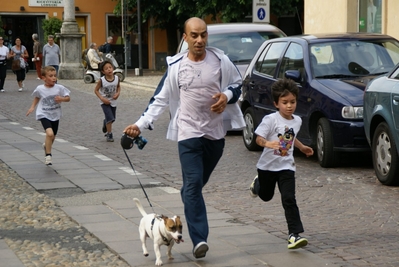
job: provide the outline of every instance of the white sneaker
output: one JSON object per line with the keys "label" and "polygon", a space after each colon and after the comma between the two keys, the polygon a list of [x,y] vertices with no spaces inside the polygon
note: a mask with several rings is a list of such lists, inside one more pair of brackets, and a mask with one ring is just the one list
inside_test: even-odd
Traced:
{"label": "white sneaker", "polygon": [[0,92],[4,93],[6,91],[3,89],[1,89]]}
{"label": "white sneaker", "polygon": [[38,77],[35,79],[40,80],[42,79]]}
{"label": "white sneaker", "polygon": [[52,158],[49,154],[49,156],[46,156],[45,159],[45,164],[48,165],[52,165]]}
{"label": "white sneaker", "polygon": [[206,256],[206,252],[210,249],[209,248],[206,242],[202,241],[195,246],[193,250],[193,256],[196,258],[202,258]]}
{"label": "white sneaker", "polygon": [[23,91],[23,88],[19,88],[18,91],[21,92]]}

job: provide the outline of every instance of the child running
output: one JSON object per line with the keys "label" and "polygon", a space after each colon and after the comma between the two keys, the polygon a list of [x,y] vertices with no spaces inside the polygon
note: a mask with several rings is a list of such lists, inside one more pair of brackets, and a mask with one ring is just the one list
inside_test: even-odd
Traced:
{"label": "child running", "polygon": [[45,143],[42,144],[45,152],[45,165],[52,165],[52,148],[59,126],[59,121],[62,115],[61,108],[61,102],[70,102],[70,91],[62,85],[55,83],[57,82],[56,69],[52,66],[45,66],[41,72],[44,85],[40,85],[33,91],[32,96],[34,96],[33,102],[26,115],[27,116],[34,111],[37,104],[38,104],[36,111],[36,120],[40,120],[44,129],[46,134]]}
{"label": "child running", "polygon": [[304,232],[295,195],[295,174],[296,168],[293,155],[294,150],[294,146],[307,156],[313,155],[313,149],[302,144],[296,137],[300,129],[302,121],[300,117],[294,114],[296,107],[299,90],[294,81],[287,79],[282,79],[273,84],[272,88],[272,95],[277,112],[265,116],[257,128],[255,132],[257,136],[256,142],[259,146],[264,147],[263,151],[257,164],[257,175],[250,186],[250,193],[253,198],[258,196],[265,202],[269,201],[273,198],[276,184],[277,183],[281,196],[282,205],[285,212],[286,221],[288,225],[288,249],[295,249],[306,246],[309,241],[298,234]]}
{"label": "child running", "polygon": [[101,77],[96,86],[94,91],[97,96],[100,100],[100,102],[105,118],[103,124],[102,130],[106,137],[107,142],[113,142],[112,125],[116,118],[116,114],[117,100],[120,94],[120,84],[119,77],[113,74],[114,68],[111,62],[107,61],[102,62],[104,63],[100,63],[99,68],[104,76]]}

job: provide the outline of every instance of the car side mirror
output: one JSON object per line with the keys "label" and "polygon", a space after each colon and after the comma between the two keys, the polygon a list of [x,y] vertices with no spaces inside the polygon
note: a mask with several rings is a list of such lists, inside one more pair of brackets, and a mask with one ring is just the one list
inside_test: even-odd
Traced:
{"label": "car side mirror", "polygon": [[285,73],[285,77],[289,79],[291,79],[298,83],[301,83],[302,82],[301,77],[301,72],[298,70],[287,70]]}

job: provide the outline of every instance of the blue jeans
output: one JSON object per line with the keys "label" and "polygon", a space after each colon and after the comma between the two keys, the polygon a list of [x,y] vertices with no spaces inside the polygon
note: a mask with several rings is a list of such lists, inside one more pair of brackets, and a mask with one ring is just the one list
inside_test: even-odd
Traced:
{"label": "blue jeans", "polygon": [[207,241],[209,230],[205,204],[202,193],[202,189],[208,181],[210,176],[217,164],[223,153],[225,141],[224,139],[216,140],[210,140],[202,137],[200,138],[193,138],[181,141],[178,142],[178,147],[183,179],[183,185],[181,189],[181,196],[184,206],[184,210],[188,228],[189,234],[194,246],[203,241]]}

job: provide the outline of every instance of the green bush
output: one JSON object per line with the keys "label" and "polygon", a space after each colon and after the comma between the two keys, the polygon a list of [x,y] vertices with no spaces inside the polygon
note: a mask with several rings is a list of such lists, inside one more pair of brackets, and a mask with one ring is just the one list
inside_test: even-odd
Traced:
{"label": "green bush", "polygon": [[44,33],[45,38],[45,42],[47,42],[47,36],[50,35],[54,35],[54,39],[57,43],[58,39],[55,34],[58,33],[60,33],[62,25],[62,21],[59,19],[55,17],[53,17],[51,18],[42,20],[42,26]]}

